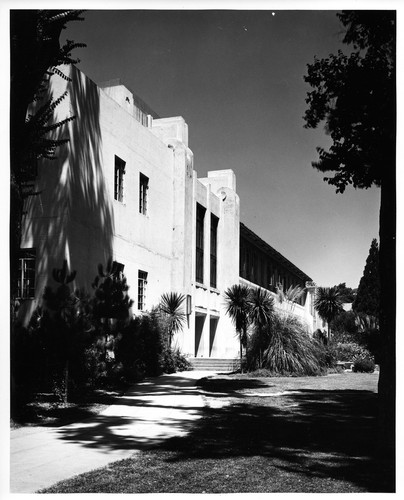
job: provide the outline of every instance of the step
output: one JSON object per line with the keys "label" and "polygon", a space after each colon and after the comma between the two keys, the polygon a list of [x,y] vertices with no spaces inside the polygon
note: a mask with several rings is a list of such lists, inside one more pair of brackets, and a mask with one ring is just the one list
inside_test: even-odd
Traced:
{"label": "step", "polygon": [[197,358],[188,358],[188,360],[191,364],[194,370],[220,371],[231,372],[237,370],[239,367],[239,360],[231,358],[204,358],[201,357]]}

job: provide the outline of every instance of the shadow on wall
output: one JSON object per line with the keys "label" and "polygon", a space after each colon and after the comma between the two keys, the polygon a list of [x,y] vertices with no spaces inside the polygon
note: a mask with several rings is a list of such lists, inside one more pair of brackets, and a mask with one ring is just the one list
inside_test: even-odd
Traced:
{"label": "shadow on wall", "polygon": [[61,105],[56,108],[56,120],[60,121],[69,116],[75,115],[76,119],[56,132],[58,138],[70,137],[70,141],[56,150],[57,159],[53,161],[44,160],[39,167],[38,188],[40,195],[30,199],[27,208],[28,215],[25,221],[25,231],[23,235],[23,247],[35,246],[36,250],[36,300],[26,304],[22,314],[27,318],[40,300],[46,285],[55,286],[51,274],[53,268],[60,268],[65,257],[72,269],[78,270],[74,286],[90,290],[92,282],[97,273],[97,264],[106,262],[112,254],[113,224],[113,207],[109,197],[103,170],[102,146],[99,91],[96,85],[72,66],[70,75],[73,81],[67,83],[55,75],[50,89],[55,100],[67,89],[68,95]]}

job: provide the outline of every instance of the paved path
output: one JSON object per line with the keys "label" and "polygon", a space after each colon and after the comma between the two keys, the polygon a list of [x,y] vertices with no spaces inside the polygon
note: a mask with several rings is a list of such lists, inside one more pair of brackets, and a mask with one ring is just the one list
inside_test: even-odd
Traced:
{"label": "paved path", "polygon": [[215,372],[191,371],[157,377],[135,385],[115,403],[99,414],[85,421],[55,428],[29,427],[11,430],[10,459],[10,493],[32,493],[75,475],[106,465],[111,462],[129,457],[135,452],[173,436],[184,435],[190,428],[194,420],[200,417],[203,406],[203,399],[195,383],[198,379]]}

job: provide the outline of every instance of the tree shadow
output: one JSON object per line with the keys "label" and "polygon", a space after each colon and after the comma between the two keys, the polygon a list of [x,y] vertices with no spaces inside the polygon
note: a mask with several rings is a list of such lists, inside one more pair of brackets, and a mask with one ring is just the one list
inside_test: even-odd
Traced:
{"label": "tree shadow", "polygon": [[217,377],[211,380],[209,377],[204,377],[197,382],[197,385],[203,389],[208,395],[214,397],[218,393],[222,394],[225,393],[230,397],[246,397],[242,393],[238,393],[238,391],[249,389],[269,388],[274,386],[257,379],[243,379],[221,378]]}
{"label": "tree shadow", "polygon": [[72,269],[79,269],[74,285],[88,289],[97,273],[97,265],[112,255],[112,241],[114,229],[112,204],[108,196],[107,185],[103,170],[102,145],[102,136],[100,122],[100,105],[99,90],[95,84],[72,66],[70,73],[71,81],[67,82],[54,75],[49,91],[55,100],[67,89],[68,95],[55,110],[54,122],[57,122],[75,114],[75,119],[54,132],[54,138],[70,138],[69,142],[59,147],[56,152],[57,160],[44,160],[39,164],[36,189],[40,194],[28,199],[23,227],[22,248],[36,247],[36,300],[24,302],[21,314],[27,318],[40,300],[45,286],[55,284],[49,279],[53,268],[59,268],[66,257]]}
{"label": "tree shadow", "polygon": [[303,390],[296,393],[278,397],[249,399],[249,403],[238,402],[221,408],[206,408],[204,417],[196,422],[191,432],[185,437],[168,440],[161,447],[172,452],[170,461],[185,461],[203,458],[226,459],[231,457],[260,456],[270,460],[271,465],[283,470],[303,474],[311,478],[326,478],[351,482],[368,491],[394,492],[394,473],[392,461],[379,455],[375,439],[376,434],[377,395],[369,391],[327,391]]}
{"label": "tree shadow", "polygon": [[133,451],[149,449],[158,445],[168,438],[190,432],[194,425],[195,419],[203,414],[203,406],[193,405],[194,397],[200,400],[200,392],[195,386],[194,381],[180,375],[167,377],[163,376],[137,384],[131,388],[111,406],[107,412],[84,421],[59,428],[57,432],[60,439],[73,442],[87,448],[93,448],[107,451],[133,449]]}

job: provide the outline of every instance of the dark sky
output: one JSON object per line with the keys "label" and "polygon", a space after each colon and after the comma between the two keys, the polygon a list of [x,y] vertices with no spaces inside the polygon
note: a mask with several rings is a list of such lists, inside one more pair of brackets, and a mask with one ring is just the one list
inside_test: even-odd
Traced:
{"label": "dark sky", "polygon": [[306,108],[305,99],[309,87],[304,83],[303,76],[315,56],[324,57],[340,48],[350,50],[341,44],[343,30],[334,11],[247,10],[145,11],[138,10],[112,11],[86,11],[84,23],[69,23],[64,37],[88,44],[87,48],[74,51],[81,61],[78,67],[97,83],[117,78],[152,107],[162,117],[183,115],[189,127],[189,145],[195,156],[195,168],[201,178],[210,170],[232,168],[237,176],[237,190],[241,199],[241,219],[245,224],[309,275],[321,286],[330,286],[343,282],[352,287],[358,287],[372,239],[378,236],[379,189],[373,188],[365,191],[348,189],[342,196],[322,180],[324,175],[312,168],[311,163],[317,159],[316,146],[327,146],[329,142],[323,129],[305,130],[302,117]]}

